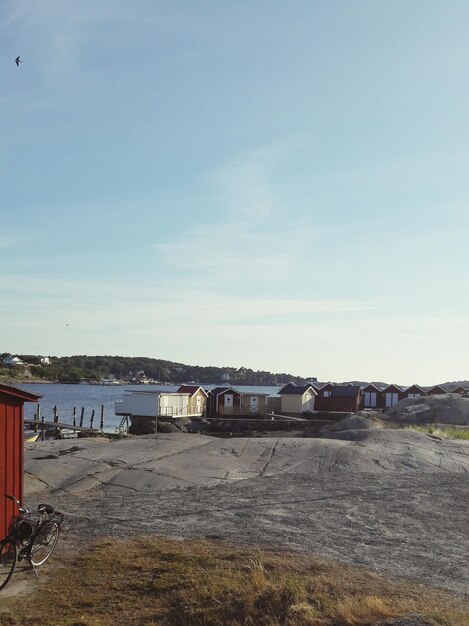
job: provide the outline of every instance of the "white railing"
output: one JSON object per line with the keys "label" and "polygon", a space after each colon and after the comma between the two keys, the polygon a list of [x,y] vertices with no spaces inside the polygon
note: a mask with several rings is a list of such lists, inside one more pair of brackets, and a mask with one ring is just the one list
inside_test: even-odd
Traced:
{"label": "white railing", "polygon": [[195,416],[202,416],[202,411],[200,408],[198,411],[197,407],[191,405],[187,405],[182,407],[174,407],[170,406],[166,407],[160,407],[158,415],[164,417],[172,417]]}

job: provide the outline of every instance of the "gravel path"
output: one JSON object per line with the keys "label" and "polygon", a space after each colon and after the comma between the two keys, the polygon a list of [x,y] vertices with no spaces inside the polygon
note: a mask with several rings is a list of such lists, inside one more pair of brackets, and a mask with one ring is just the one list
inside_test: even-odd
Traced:
{"label": "gravel path", "polygon": [[350,474],[321,473],[313,475],[280,474],[212,486],[162,491],[148,490],[135,491],[118,489],[115,493],[90,491],[82,495],[57,495],[47,498],[67,514],[63,532],[69,541],[112,536],[129,537],[139,533],[176,536],[218,538],[261,546],[285,548],[313,553],[357,565],[362,565],[389,574],[410,577],[421,582],[444,587],[462,593],[469,592],[469,569],[467,558],[469,551],[469,474],[411,472],[406,473]]}

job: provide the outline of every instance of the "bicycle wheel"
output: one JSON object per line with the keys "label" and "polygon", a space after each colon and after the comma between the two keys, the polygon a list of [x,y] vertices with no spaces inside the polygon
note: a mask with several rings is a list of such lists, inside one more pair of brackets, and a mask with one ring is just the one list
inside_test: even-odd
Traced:
{"label": "bicycle wheel", "polygon": [[30,561],[33,566],[37,567],[45,563],[52,553],[56,546],[59,536],[60,527],[56,521],[49,521],[40,527],[34,539],[30,552]]}
{"label": "bicycle wheel", "polygon": [[0,544],[0,590],[6,586],[10,579],[15,569],[17,558],[17,549],[16,544],[8,540],[3,540]]}

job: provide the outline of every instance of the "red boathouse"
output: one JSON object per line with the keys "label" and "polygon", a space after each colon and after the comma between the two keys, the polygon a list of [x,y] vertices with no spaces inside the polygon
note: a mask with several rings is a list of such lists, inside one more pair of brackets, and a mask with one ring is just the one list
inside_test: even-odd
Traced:
{"label": "red boathouse", "polygon": [[15,504],[5,498],[4,494],[12,495],[23,504],[24,452],[24,402],[37,402],[41,396],[35,395],[10,386],[0,385],[0,540],[6,536],[12,517],[18,513]]}

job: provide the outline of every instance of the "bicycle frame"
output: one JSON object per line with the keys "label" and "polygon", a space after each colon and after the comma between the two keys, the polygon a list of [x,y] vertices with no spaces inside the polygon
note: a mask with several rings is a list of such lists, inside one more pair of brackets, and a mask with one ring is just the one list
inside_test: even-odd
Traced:
{"label": "bicycle frame", "polygon": [[43,528],[50,522],[55,522],[59,529],[64,517],[63,514],[55,510],[52,506],[43,504],[39,505],[37,511],[38,517],[35,521],[32,518],[33,513],[27,509],[20,506],[20,502],[12,496],[5,494],[5,497],[15,502],[18,507],[19,514],[12,523],[8,534],[4,541],[14,542],[18,549],[18,561],[25,559],[31,563],[32,553],[32,548],[38,536]]}

